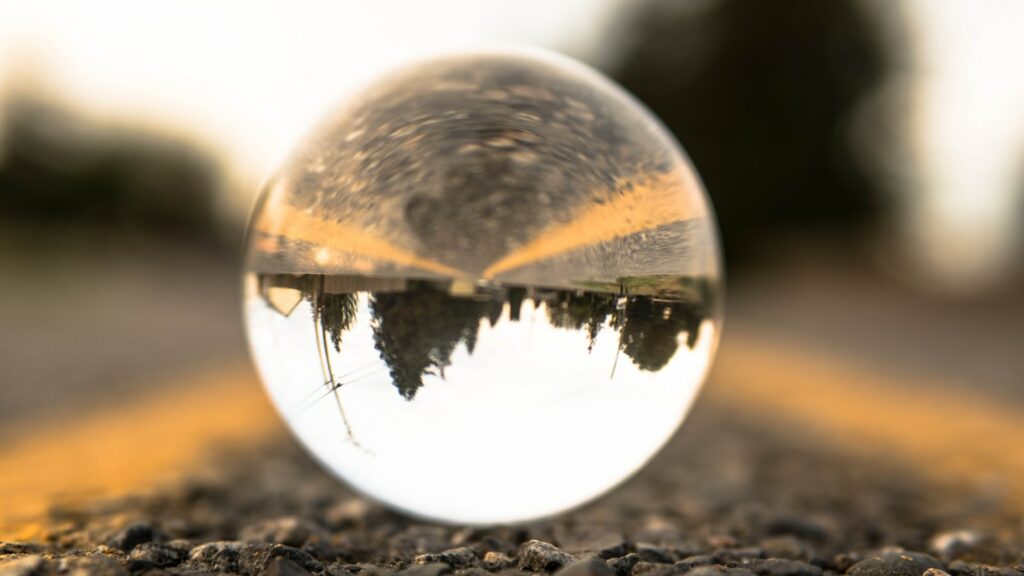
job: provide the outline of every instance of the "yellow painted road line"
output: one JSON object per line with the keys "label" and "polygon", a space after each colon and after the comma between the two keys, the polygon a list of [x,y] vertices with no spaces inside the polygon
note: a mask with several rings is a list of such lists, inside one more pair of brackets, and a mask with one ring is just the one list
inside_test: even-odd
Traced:
{"label": "yellow painted road line", "polygon": [[632,190],[605,203],[587,207],[566,223],[553,226],[541,232],[533,240],[492,263],[483,273],[484,278],[494,278],[505,272],[570,251],[648,230],[664,225],[704,216],[707,210],[703,203],[686,203],[686,199],[691,192],[699,199],[697,181],[689,170],[680,169],[649,182],[635,185]]}
{"label": "yellow painted road line", "polygon": [[963,381],[954,383],[911,374],[899,374],[863,365],[856,361],[779,343],[767,334],[729,333],[715,365],[713,383],[707,391],[710,403],[738,406],[741,411],[759,413],[780,425],[825,437],[842,452],[904,465],[913,469],[913,473],[945,482],[998,485],[1017,511],[1024,511],[1024,405],[1007,403],[981,391],[973,395]]}
{"label": "yellow painted road line", "polygon": [[257,225],[257,230],[272,237],[279,235],[290,240],[306,242],[318,248],[318,252],[311,256],[319,266],[329,266],[341,263],[355,270],[368,273],[373,271],[375,260],[413,267],[448,276],[465,277],[466,273],[392,244],[385,240],[376,237],[368,230],[340,222],[329,221],[282,203],[272,210],[267,210]]}
{"label": "yellow painted road line", "polygon": [[39,530],[49,508],[56,504],[74,505],[92,500],[157,490],[198,471],[198,467],[209,464],[210,448],[264,442],[271,434],[282,434],[282,428],[249,366],[238,365],[192,377],[180,374],[172,380],[154,383],[152,393],[138,399],[116,403],[105,408],[24,429],[12,435],[0,454],[0,539],[32,538]]}
{"label": "yellow painted road line", "polygon": [[[704,402],[715,409],[737,410],[761,421],[832,439],[840,451],[904,465],[928,479],[971,482],[995,478],[1006,480],[1011,503],[1024,511],[1024,411],[983,396],[963,392],[964,387],[870,369],[852,360],[780,344],[768,335],[730,331],[725,338]],[[0,539],[26,539],[40,532],[49,506],[154,491],[208,467],[211,449],[234,445],[255,446],[284,431],[250,368],[238,365],[194,377],[181,376],[154,386],[150,395],[14,434],[0,451]]]}

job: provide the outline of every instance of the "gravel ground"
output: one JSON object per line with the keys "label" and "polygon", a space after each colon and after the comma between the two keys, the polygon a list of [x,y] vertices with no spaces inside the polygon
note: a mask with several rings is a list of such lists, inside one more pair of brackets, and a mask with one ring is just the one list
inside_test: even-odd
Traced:
{"label": "gravel ground", "polygon": [[[324,574],[344,576],[383,576],[397,571],[412,576],[556,573],[566,576],[661,576],[687,573],[697,576],[924,576],[1024,576],[1024,523],[993,486],[936,485],[918,478],[911,465],[846,458],[804,430],[792,430],[704,402],[661,456],[639,476],[609,496],[571,514],[523,526],[480,529],[435,525],[399,516],[352,494],[321,470],[290,440],[219,455],[203,476],[155,496],[99,503],[86,510],[54,510],[52,527],[40,544],[0,543],[0,575],[60,574],[137,574]],[[503,461],[491,454],[481,466],[530,466],[529,462]]]}

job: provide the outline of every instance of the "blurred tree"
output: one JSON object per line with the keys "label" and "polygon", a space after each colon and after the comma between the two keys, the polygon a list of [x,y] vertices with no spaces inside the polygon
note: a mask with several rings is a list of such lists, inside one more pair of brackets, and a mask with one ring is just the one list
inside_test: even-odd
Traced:
{"label": "blurred tree", "polygon": [[5,119],[0,131],[0,216],[40,224],[90,224],[114,232],[128,231],[157,234],[172,233],[182,240],[208,240],[216,238],[218,233],[214,207],[222,185],[220,172],[211,158],[185,143],[150,133],[97,124],[45,103],[21,97],[11,97],[2,115]]}
{"label": "blurred tree", "polygon": [[654,1],[645,4],[633,24],[633,40],[613,75],[664,121],[685,147],[703,177],[718,214],[729,262],[746,258],[769,237],[812,229],[831,231],[864,221],[875,212],[878,196],[856,164],[845,131],[852,107],[881,80],[886,67],[878,28],[861,0],[711,0],[703,2]]}

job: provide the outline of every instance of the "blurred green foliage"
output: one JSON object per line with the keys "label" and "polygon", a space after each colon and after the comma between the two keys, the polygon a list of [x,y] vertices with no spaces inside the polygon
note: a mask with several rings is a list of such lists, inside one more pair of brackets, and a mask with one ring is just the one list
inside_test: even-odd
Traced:
{"label": "blurred green foliage", "polygon": [[76,116],[64,109],[26,98],[11,98],[6,108],[0,138],[0,218],[30,227],[45,227],[51,235],[69,226],[90,226],[115,234],[125,232],[169,236],[175,241],[204,242],[213,240],[219,235],[216,205],[223,185],[220,171],[214,160],[192,145],[142,129],[136,130],[105,125]]}
{"label": "blurred green foliage", "polygon": [[632,24],[633,41],[613,75],[627,88],[648,105],[678,137],[703,177],[718,214],[729,261],[746,260],[766,247],[765,240],[797,232],[854,232],[877,213],[880,195],[856,160],[849,138],[851,114],[862,98],[878,85],[889,65],[882,44],[879,23],[860,0],[717,0],[705,2],[658,1],[647,3]]}

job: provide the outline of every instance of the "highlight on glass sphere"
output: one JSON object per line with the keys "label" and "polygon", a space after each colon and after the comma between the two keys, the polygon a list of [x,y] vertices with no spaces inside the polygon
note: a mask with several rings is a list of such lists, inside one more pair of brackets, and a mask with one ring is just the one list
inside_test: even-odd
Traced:
{"label": "highlight on glass sphere", "polygon": [[363,494],[410,514],[441,521],[474,524],[510,523],[545,517],[576,507],[610,490],[644,466],[674,434],[695,398],[713,357],[720,328],[720,259],[714,218],[699,179],[674,140],[649,112],[602,75],[565,57],[532,51],[493,51],[437,58],[391,73],[346,102],[307,139],[267,185],[252,216],[246,250],[245,311],[251,349],[269,395],[297,438],[323,465]]}

